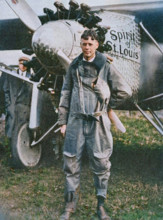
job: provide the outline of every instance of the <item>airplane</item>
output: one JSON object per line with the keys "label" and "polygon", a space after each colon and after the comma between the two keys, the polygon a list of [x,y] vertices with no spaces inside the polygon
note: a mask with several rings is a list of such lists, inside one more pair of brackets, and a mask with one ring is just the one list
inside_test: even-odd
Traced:
{"label": "airplane", "polygon": [[[5,0],[8,5],[20,19],[15,19],[0,20],[0,50],[19,50],[25,47],[22,51],[27,54],[35,57],[28,64],[35,69],[35,75],[32,81],[16,74],[13,69],[2,63],[0,65],[0,71],[26,81],[33,85],[33,91],[29,124],[29,130],[26,125],[22,126],[18,132],[16,146],[17,155],[15,159],[18,163],[25,167],[32,167],[38,165],[41,155],[41,149],[40,144],[52,131],[56,132],[60,129],[57,126],[57,122],[40,136],[36,135],[40,122],[40,116],[38,113],[38,106],[41,106],[40,101],[41,91],[45,90],[51,93],[55,93],[58,84],[62,87],[63,77],[70,63],[75,57],[81,53],[80,44],[80,37],[82,32],[86,29],[91,28],[95,29],[99,37],[100,45],[98,50],[106,55],[111,63],[112,61],[132,89],[132,97],[127,105],[123,106],[117,110],[139,110],[143,115],[157,130],[163,136],[163,123],[158,117],[155,111],[163,109],[163,48],[162,50],[163,40],[162,36],[163,30],[163,0],[154,1],[150,0],[137,0],[133,1],[129,0],[117,0],[103,1],[104,6],[99,4],[90,6],[81,1],[81,4],[74,0],[70,0],[66,7],[61,1],[54,2],[54,10],[51,8],[43,8],[44,15],[38,16],[25,0]],[[21,135],[24,132],[28,133],[28,130],[33,131],[33,141],[26,141],[28,144],[28,157],[26,156],[22,146],[24,142]],[[38,75],[39,69],[34,68],[37,63],[44,70],[44,74]],[[153,119],[145,112],[149,111],[153,117]],[[30,135],[26,135],[28,140]]]}

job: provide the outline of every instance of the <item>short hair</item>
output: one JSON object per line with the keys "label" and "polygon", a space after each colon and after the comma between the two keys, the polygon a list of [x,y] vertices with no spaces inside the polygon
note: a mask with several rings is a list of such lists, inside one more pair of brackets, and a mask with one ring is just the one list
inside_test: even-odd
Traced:
{"label": "short hair", "polygon": [[92,40],[96,40],[99,41],[97,33],[93,30],[91,29],[87,30],[85,30],[81,36],[81,39],[89,40],[88,39],[90,36]]}

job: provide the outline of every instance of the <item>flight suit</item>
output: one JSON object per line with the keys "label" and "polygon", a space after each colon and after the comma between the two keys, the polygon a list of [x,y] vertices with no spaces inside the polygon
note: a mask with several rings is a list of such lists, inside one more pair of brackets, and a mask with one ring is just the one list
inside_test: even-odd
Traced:
{"label": "flight suit", "polygon": [[124,100],[132,95],[131,89],[113,65],[109,63],[104,55],[96,51],[96,56],[93,62],[89,62],[83,61],[83,54],[76,58],[71,64],[65,78],[61,94],[61,97],[59,107],[59,116],[58,121],[60,125],[67,125],[63,152],[64,158],[64,171],[66,175],[66,195],[70,192],[75,192],[79,185],[80,181],[81,158],[84,147],[87,150],[91,167],[94,175],[94,182],[97,196],[106,197],[108,181],[110,174],[110,167],[111,165],[109,159],[112,153],[113,147],[113,141],[110,129],[111,123],[107,113],[109,107],[114,108],[122,104]]}

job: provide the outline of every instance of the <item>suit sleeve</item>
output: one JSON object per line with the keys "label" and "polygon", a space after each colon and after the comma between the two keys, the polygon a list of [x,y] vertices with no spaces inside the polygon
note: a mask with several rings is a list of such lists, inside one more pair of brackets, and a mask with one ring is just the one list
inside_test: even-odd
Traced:
{"label": "suit sleeve", "polygon": [[111,96],[109,104],[109,108],[110,106],[113,110],[114,109],[120,106],[128,99],[132,96],[132,92],[131,88],[120,73],[115,67],[113,64],[110,64],[110,70],[108,82],[111,90]]}
{"label": "suit sleeve", "polygon": [[72,68],[70,67],[65,77],[61,93],[60,103],[59,104],[59,108],[58,121],[59,125],[66,125],[67,123],[69,113],[71,98],[72,89],[73,85],[72,78]]}

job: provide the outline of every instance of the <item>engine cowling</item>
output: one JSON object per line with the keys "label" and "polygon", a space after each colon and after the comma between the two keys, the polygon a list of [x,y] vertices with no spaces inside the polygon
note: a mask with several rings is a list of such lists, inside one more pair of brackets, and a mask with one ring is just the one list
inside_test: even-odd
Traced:
{"label": "engine cowling", "polygon": [[[70,60],[72,60],[77,56],[79,55],[81,51],[80,44],[80,38],[85,28],[82,25],[75,21],[65,20],[61,20],[57,21],[52,21],[45,24],[39,27],[35,32],[32,39],[32,46],[35,53],[39,60],[48,71],[52,73],[55,73],[58,67],[59,63],[57,55],[57,53],[60,49]],[[58,70],[57,73],[58,75]]]}

